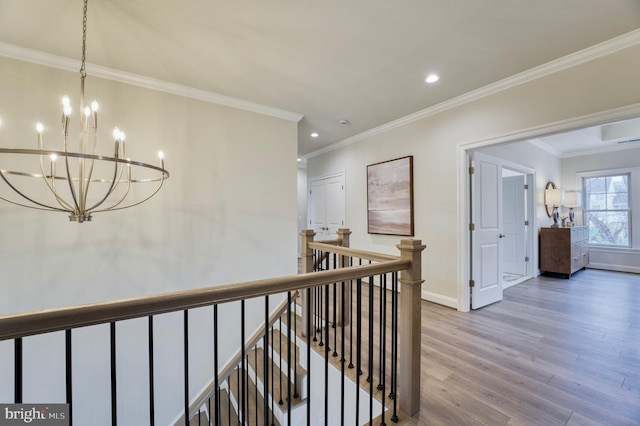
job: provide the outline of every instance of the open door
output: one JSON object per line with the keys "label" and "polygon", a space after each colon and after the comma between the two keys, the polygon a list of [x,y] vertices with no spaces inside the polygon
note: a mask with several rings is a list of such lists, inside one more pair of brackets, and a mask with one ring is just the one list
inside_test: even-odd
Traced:
{"label": "open door", "polygon": [[471,224],[470,228],[471,252],[471,308],[476,309],[501,300],[503,296],[503,247],[502,240],[504,236],[501,232],[502,224],[502,163],[500,159],[476,152],[472,156],[472,162],[470,170],[471,204]]}
{"label": "open door", "polygon": [[505,236],[503,239],[503,247],[504,259],[503,270],[504,274],[512,274],[522,276],[527,275],[526,260],[526,241],[525,182],[526,175],[522,174],[518,175],[503,177],[503,233]]}

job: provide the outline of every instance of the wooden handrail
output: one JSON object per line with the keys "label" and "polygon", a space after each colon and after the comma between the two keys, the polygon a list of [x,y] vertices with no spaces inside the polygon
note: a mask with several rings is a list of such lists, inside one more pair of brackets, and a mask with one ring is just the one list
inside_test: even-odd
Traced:
{"label": "wooden handrail", "polygon": [[323,242],[310,242],[309,245],[310,248],[338,254],[345,256],[349,256],[373,261],[382,262],[397,260],[401,258],[398,256],[384,254],[368,251],[339,246],[330,245]]}
{"label": "wooden handrail", "polygon": [[307,274],[294,275],[191,290],[174,292],[115,301],[96,303],[41,311],[0,316],[0,341],[45,333],[142,317],[190,309],[308,288],[385,273],[406,270],[411,266],[411,260],[392,260],[386,262],[360,266],[355,266]]}

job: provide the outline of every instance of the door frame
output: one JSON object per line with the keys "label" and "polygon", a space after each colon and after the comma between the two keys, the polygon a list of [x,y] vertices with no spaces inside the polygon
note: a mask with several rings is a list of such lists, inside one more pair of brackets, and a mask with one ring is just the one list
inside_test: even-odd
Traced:
{"label": "door frame", "polygon": [[[458,311],[465,312],[470,312],[470,290],[469,286],[470,268],[470,240],[468,231],[470,220],[470,192],[468,174],[468,161],[469,151],[493,145],[529,140],[556,133],[566,132],[586,127],[613,122],[640,116],[640,102],[631,105],[542,125],[489,138],[459,143],[457,147],[457,184],[458,208],[457,212],[458,226],[458,267],[457,281]],[[537,253],[537,238],[534,238],[535,247],[534,254]],[[533,225],[537,230],[537,224]]]}

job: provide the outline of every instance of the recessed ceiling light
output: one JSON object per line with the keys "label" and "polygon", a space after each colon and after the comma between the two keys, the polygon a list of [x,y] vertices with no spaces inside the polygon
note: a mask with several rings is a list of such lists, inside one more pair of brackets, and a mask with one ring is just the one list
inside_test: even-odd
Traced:
{"label": "recessed ceiling light", "polygon": [[338,121],[339,124],[345,126],[347,126],[351,124],[348,120],[344,119],[342,119]]}
{"label": "recessed ceiling light", "polygon": [[318,138],[319,136],[320,135],[316,132],[312,132],[310,136],[313,138]]}
{"label": "recessed ceiling light", "polygon": [[430,74],[426,77],[425,81],[428,83],[434,83],[439,80],[439,76],[435,74]]}
{"label": "recessed ceiling light", "polygon": [[297,161],[300,162],[303,160],[301,158],[297,158]]}

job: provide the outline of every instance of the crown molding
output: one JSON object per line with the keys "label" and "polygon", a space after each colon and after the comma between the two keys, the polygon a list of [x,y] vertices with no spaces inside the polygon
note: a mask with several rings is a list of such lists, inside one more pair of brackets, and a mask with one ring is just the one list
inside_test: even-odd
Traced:
{"label": "crown molding", "polygon": [[[87,73],[92,76],[143,88],[198,100],[214,104],[222,105],[295,122],[300,122],[304,115],[219,94],[140,75],[88,63],[86,65]],[[0,42],[0,56],[73,72],[77,72],[80,68],[80,61],[27,48]]]}
{"label": "crown molding", "polygon": [[525,71],[435,105],[353,136],[308,154],[304,157],[312,158],[357,142],[411,123],[426,118],[517,86],[584,63],[633,46],[640,43],[640,30],[636,30],[576,52]]}

